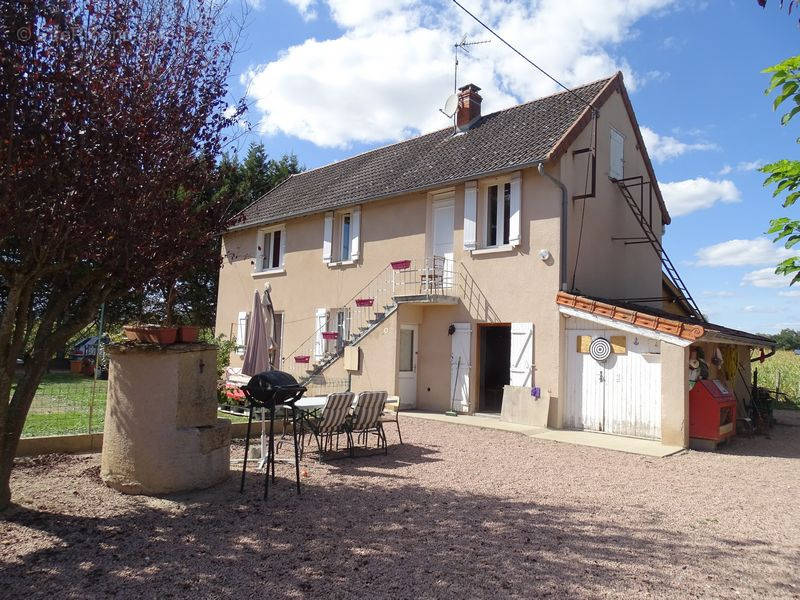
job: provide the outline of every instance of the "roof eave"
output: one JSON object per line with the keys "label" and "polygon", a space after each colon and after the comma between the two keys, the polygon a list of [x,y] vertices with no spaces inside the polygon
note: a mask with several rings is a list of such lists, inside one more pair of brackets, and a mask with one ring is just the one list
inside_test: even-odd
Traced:
{"label": "roof eave", "polygon": [[[347,205],[335,206],[336,210],[369,202],[394,198],[408,194],[432,190],[448,185],[455,185],[480,178],[499,175],[533,167],[549,162],[547,157],[535,159],[527,162],[496,169],[473,173],[467,176],[439,181],[435,183],[414,187],[357,200]],[[293,219],[324,213],[334,209],[334,207],[319,209],[313,209],[275,218],[259,220],[229,227],[226,232],[230,232],[277,223]],[[258,201],[266,197],[266,195],[261,197]]]}

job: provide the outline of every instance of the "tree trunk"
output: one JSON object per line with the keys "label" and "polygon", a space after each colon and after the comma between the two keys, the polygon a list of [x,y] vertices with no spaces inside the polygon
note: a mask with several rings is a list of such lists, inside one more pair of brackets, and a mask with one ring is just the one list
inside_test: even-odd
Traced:
{"label": "tree trunk", "polygon": [[47,350],[37,352],[26,365],[24,375],[20,380],[10,401],[7,405],[8,409],[0,433],[0,512],[9,506],[11,499],[10,478],[19,441],[25,421],[37,388],[46,370],[49,359],[49,354]]}

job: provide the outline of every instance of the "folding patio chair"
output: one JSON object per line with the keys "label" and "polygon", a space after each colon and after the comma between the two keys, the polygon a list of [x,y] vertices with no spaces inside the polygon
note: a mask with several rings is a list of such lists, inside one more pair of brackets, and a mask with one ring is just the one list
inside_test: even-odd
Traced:
{"label": "folding patio chair", "polygon": [[375,434],[378,439],[378,447],[383,446],[384,453],[388,453],[386,438],[380,418],[388,395],[386,391],[368,391],[359,393],[352,415],[346,425],[351,456],[354,456],[355,444],[353,440],[353,434],[357,434],[359,441],[363,435],[365,448],[368,447],[369,434]]}
{"label": "folding patio chair", "polygon": [[379,419],[381,423],[389,423],[394,422],[396,425],[400,444],[403,443],[399,425],[400,400],[398,396],[391,396],[386,402],[382,413]]}
{"label": "folding patio chair", "polygon": [[[333,437],[336,436],[336,449],[338,449],[338,438],[340,434],[346,433],[345,424],[355,395],[351,392],[329,393],[320,417],[305,416],[303,420],[306,427],[314,436],[316,440],[320,457],[323,458],[327,446],[328,451],[333,451]],[[303,431],[303,439],[305,436],[305,431]]]}

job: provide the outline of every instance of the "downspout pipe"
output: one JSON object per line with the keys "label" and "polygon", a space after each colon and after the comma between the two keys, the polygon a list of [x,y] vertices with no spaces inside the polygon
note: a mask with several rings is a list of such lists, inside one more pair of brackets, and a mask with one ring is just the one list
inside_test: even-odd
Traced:
{"label": "downspout pipe", "polygon": [[547,178],[560,188],[562,197],[561,206],[560,229],[560,246],[559,251],[560,273],[560,282],[559,289],[562,291],[568,291],[567,286],[567,248],[568,250],[567,237],[568,233],[567,228],[567,206],[568,192],[566,187],[562,181],[554,177],[545,171],[544,162],[538,162],[538,173]]}

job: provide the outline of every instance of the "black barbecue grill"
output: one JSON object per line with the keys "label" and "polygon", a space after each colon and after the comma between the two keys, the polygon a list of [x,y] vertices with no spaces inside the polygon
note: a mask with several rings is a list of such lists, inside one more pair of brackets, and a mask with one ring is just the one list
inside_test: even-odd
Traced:
{"label": "black barbecue grill", "polygon": [[269,439],[264,490],[264,499],[268,494],[270,474],[274,484],[275,474],[274,423],[276,406],[287,406],[292,408],[292,423],[295,459],[297,493],[300,494],[299,453],[297,435],[297,416],[294,406],[295,402],[301,398],[306,388],[298,384],[295,378],[289,373],[274,370],[260,373],[252,377],[247,384],[241,388],[249,405],[249,415],[243,467],[240,490],[243,493],[244,487],[252,420],[255,409],[269,411]]}

